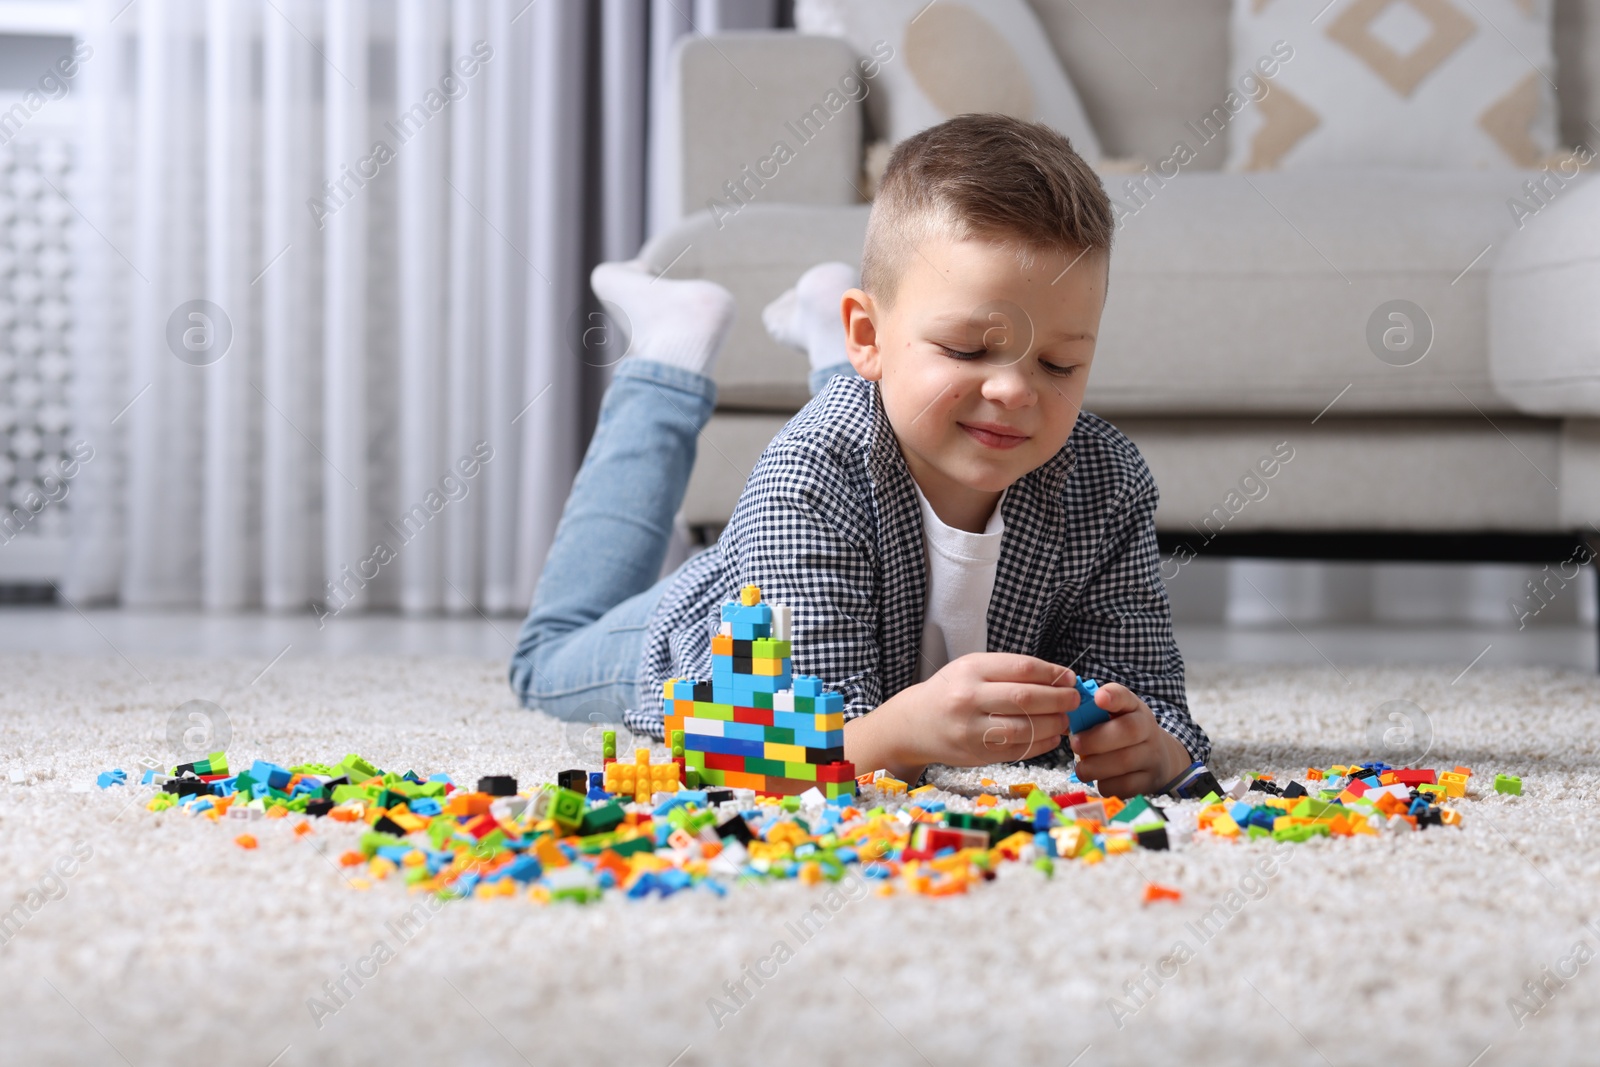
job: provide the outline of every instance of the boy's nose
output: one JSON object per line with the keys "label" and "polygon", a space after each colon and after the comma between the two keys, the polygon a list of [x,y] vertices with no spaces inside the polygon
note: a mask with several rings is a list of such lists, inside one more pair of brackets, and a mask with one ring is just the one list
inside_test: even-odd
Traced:
{"label": "boy's nose", "polygon": [[1002,353],[996,353],[998,366],[990,367],[982,389],[982,394],[985,398],[1009,407],[1023,406],[1034,401],[1036,392],[1027,360],[1007,360]]}

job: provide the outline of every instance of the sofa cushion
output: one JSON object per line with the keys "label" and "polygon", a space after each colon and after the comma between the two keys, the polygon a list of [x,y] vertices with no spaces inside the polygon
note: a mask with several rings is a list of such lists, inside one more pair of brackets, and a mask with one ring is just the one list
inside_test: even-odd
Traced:
{"label": "sofa cushion", "polygon": [[864,100],[874,138],[892,144],[955,115],[970,112],[996,112],[1048,124],[1067,137],[1081,155],[1092,161],[1100,159],[1101,146],[1057,57],[1026,0],[991,0],[970,4],[949,0],[933,5],[924,0],[796,0],[795,25],[803,33],[843,37],[862,57],[875,56],[883,63],[874,91]]}
{"label": "sofa cushion", "polygon": [[1237,116],[1228,126],[1230,170],[1382,166],[1507,169],[1538,166],[1557,149],[1550,0],[1476,0],[1469,6],[1446,0],[1353,0],[1327,12],[1311,25],[1302,5],[1234,0],[1230,69],[1235,81],[1248,77],[1264,55],[1284,61],[1273,79],[1252,82],[1261,90],[1222,110]]}
{"label": "sofa cushion", "polygon": [[[1230,0],[1029,0],[1100,138],[1106,156],[1138,158],[1152,164],[1166,155],[1187,127],[1221,103],[1228,89]],[[1600,124],[1600,5],[1593,0],[1554,0],[1554,46],[1562,144],[1595,143],[1596,133],[1590,122]],[[1226,138],[1201,146],[1193,170],[1217,170],[1224,164]]]}
{"label": "sofa cushion", "polygon": [[[1331,404],[1337,412],[1490,413],[1512,410],[1491,388],[1487,352],[1486,281],[1489,266],[1513,224],[1505,202],[1518,191],[1515,174],[1395,171],[1329,175],[1293,172],[1250,175],[1187,173],[1163,183],[1149,176],[1107,181],[1122,218],[1113,247],[1109,296],[1088,389],[1089,405],[1109,415],[1246,412],[1316,416]],[[717,372],[721,407],[796,411],[808,399],[806,358],[769,340],[759,312],[812,264],[835,258],[858,263],[869,208],[754,204],[720,228],[703,211],[647,245],[645,259],[679,277],[709,277],[731,288],[741,308]],[[1397,299],[1418,306],[1413,323],[1391,318]],[[1404,340],[1408,329],[1412,347],[1405,351],[1374,347],[1377,338]]]}
{"label": "sofa cushion", "polygon": [[[1493,426],[1475,416],[1413,419],[1329,416],[1311,425],[1304,419],[1127,418],[1115,423],[1137,445],[1153,472],[1161,495],[1156,520],[1159,531],[1183,535],[1196,554],[1217,534],[1284,530],[1534,532],[1565,531],[1600,518],[1600,492],[1582,493],[1600,485],[1600,422],[1572,434],[1564,429],[1586,425],[1506,415]],[[688,524],[725,524],[759,455],[788,419],[784,414],[718,412],[707,425],[682,510]],[[1494,486],[1494,492],[1462,492],[1461,486]],[[1562,492],[1554,492],[1546,479],[1562,481]]]}

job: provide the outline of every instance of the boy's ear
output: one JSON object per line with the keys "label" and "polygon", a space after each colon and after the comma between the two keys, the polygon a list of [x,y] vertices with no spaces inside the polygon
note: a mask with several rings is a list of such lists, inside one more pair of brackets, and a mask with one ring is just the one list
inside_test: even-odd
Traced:
{"label": "boy's ear", "polygon": [[846,290],[841,299],[841,315],[845,333],[847,356],[859,375],[866,380],[879,380],[882,375],[881,361],[882,355],[879,345],[878,328],[873,319],[878,313],[871,295],[859,288]]}

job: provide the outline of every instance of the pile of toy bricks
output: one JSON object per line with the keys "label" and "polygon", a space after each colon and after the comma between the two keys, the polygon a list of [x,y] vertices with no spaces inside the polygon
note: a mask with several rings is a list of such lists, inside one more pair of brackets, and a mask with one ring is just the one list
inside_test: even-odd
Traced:
{"label": "pile of toy bricks", "polygon": [[[1461,812],[1447,803],[1467,795],[1471,769],[1462,765],[1441,773],[1429,768],[1394,768],[1379,760],[1307,770],[1304,776],[1310,787],[1292,779],[1280,787],[1269,775],[1247,775],[1239,778],[1226,798],[1213,794],[1203,799],[1197,821],[1198,829],[1223,837],[1262,837],[1301,842],[1315,836],[1349,836],[1407,829],[1422,830],[1432,826],[1461,826]],[[1520,779],[1498,774],[1495,792],[1520,792]]]}
{"label": "pile of toy bricks", "polygon": [[684,756],[689,766],[699,769],[699,780],[709,786],[751,789],[764,796],[798,795],[814,788],[829,798],[855,795],[855,768],[843,756],[843,695],[825,690],[819,677],[791,675],[790,609],[762,602],[758,586],[744,586],[739,601],[722,604],[720,629],[712,642],[713,677],[709,682],[669,678],[663,688],[667,732],[684,731]]}

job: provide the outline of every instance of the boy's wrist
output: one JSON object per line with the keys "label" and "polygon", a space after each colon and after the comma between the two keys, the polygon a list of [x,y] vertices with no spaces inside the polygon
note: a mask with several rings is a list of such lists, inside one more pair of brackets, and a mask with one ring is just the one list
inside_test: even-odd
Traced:
{"label": "boy's wrist", "polygon": [[1165,759],[1158,775],[1158,782],[1163,783],[1170,783],[1184,773],[1194,763],[1194,758],[1183,743],[1163,728],[1160,733]]}
{"label": "boy's wrist", "polygon": [[866,714],[845,723],[846,758],[855,763],[859,774],[881,769],[910,784],[920,777],[929,761],[913,745],[914,732],[904,729],[901,720],[905,703],[901,698],[916,687],[912,685]]}

